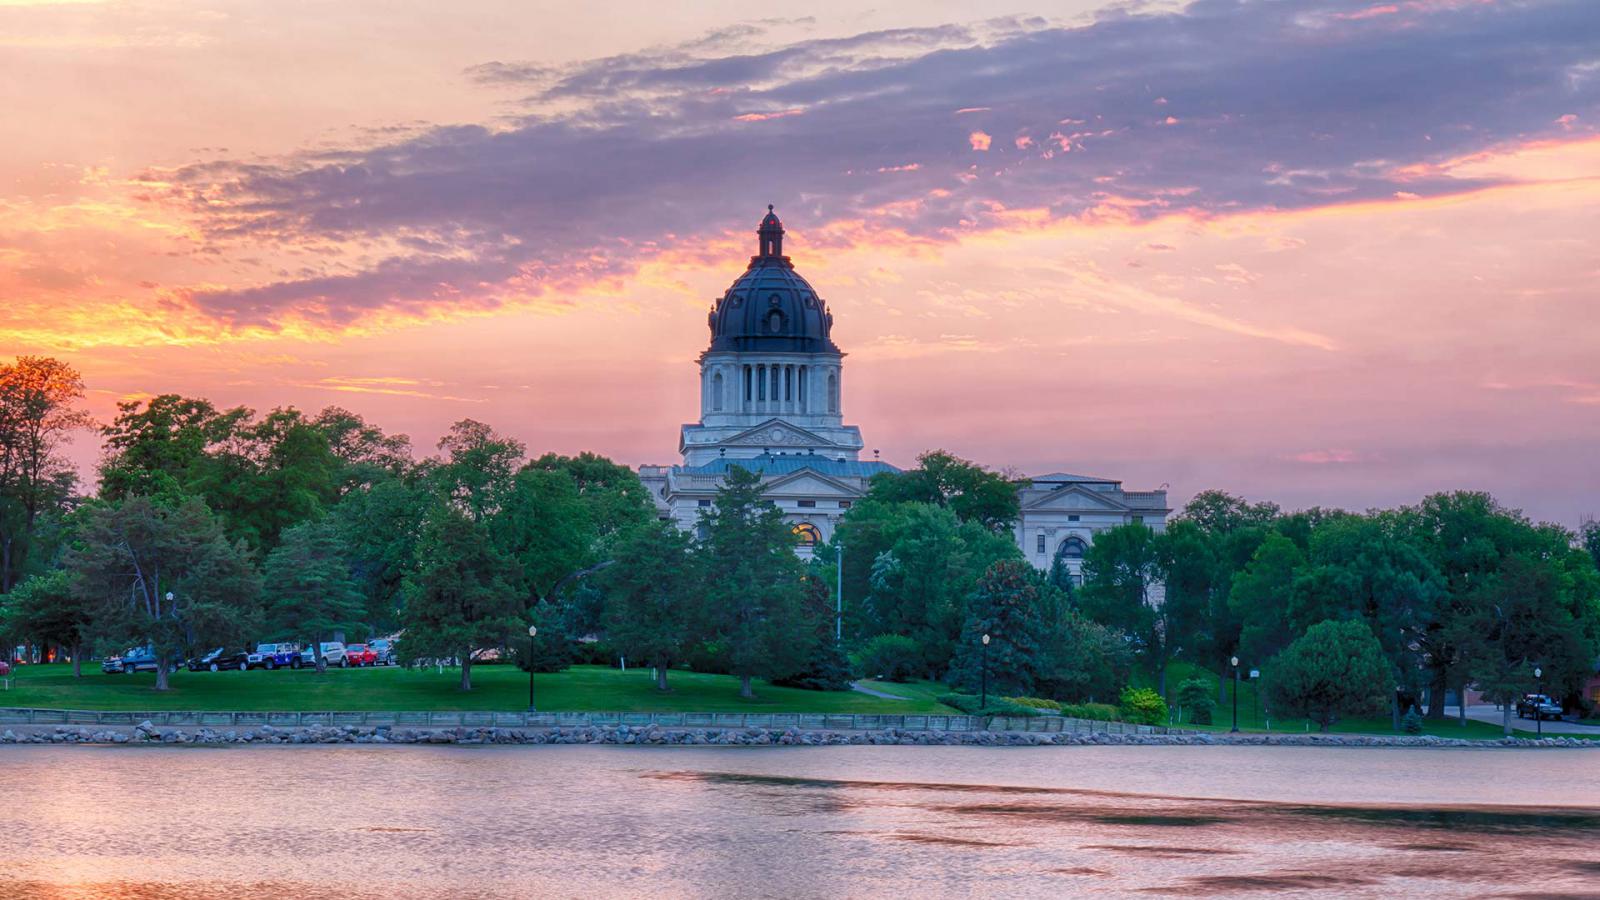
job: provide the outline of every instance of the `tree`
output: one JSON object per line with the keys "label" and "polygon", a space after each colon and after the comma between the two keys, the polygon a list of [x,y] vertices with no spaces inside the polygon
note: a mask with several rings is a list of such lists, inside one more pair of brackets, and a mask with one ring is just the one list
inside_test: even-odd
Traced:
{"label": "tree", "polygon": [[1160,547],[1155,533],[1145,525],[1131,524],[1111,528],[1099,534],[1085,555],[1083,564],[1084,586],[1079,596],[1081,610],[1093,620],[1114,629],[1120,629],[1134,638],[1139,653],[1156,676],[1160,690],[1164,691],[1169,637],[1166,618],[1152,602],[1151,592],[1161,573]]}
{"label": "tree", "polygon": [[1092,702],[1116,697],[1127,683],[1133,666],[1134,655],[1126,635],[1088,619],[1074,606],[1070,593],[1055,587],[1048,579],[1039,587],[1039,656],[1037,666],[1036,695],[1069,702]]}
{"label": "tree", "polygon": [[54,644],[66,648],[72,660],[74,677],[81,677],[81,659],[92,634],[93,609],[72,591],[71,579],[65,570],[56,569],[43,574],[31,576],[19,583],[5,599],[3,614],[0,618],[0,633],[17,636],[42,644]]}
{"label": "tree", "polygon": [[1193,677],[1180,682],[1177,693],[1177,703],[1181,711],[1188,710],[1190,722],[1194,724],[1211,724],[1215,701],[1211,695],[1211,687],[1204,679]]}
{"label": "tree", "polygon": [[702,584],[692,538],[670,522],[651,521],[641,524],[621,537],[615,548],[614,564],[600,578],[606,592],[604,620],[608,640],[623,655],[642,659],[655,668],[658,691],[669,691],[668,670],[679,661],[697,636],[693,600]]}
{"label": "tree", "polygon": [[86,514],[77,545],[68,553],[63,567],[73,574],[73,591],[80,601],[93,606],[97,630],[108,639],[149,645],[158,660],[156,690],[168,689],[167,674],[183,651],[199,643],[238,641],[256,619],[260,580],[243,543],[228,541],[220,522],[198,498],[187,498],[173,508],[144,497],[133,497],[121,503],[94,508]]}
{"label": "tree", "polygon": [[270,591],[266,615],[269,628],[282,636],[308,634],[312,637],[315,663],[319,674],[327,669],[320,644],[334,631],[355,628],[364,608],[364,598],[351,572],[345,548],[337,528],[329,523],[305,523],[286,530],[280,544],[268,555],[265,566],[265,582]]}
{"label": "tree", "polygon": [[[849,600],[853,573],[865,571],[866,597],[848,605],[857,610],[856,629],[866,637],[886,633],[910,636],[922,650],[924,677],[937,678],[946,672],[963,624],[965,604],[982,572],[995,562],[1021,556],[1011,536],[991,532],[977,522],[961,522],[951,510],[926,503],[885,503],[865,499],[842,520],[838,534],[846,550],[846,596]],[[875,556],[865,557],[864,551],[875,551]]]}
{"label": "tree", "polygon": [[729,670],[741,679],[741,697],[753,698],[753,677],[775,678],[795,673],[803,666],[815,636],[805,619],[802,606],[802,566],[794,551],[795,538],[779,509],[761,496],[761,476],[733,465],[711,508],[700,516],[706,536],[696,550],[706,577],[700,621],[707,632],[726,645]]}
{"label": "tree", "polygon": [[513,585],[517,576],[515,563],[497,550],[486,523],[474,518],[471,510],[440,504],[428,513],[416,549],[416,565],[403,579],[401,621],[406,633],[401,646],[409,658],[458,656],[461,663],[460,690],[471,691],[471,668],[474,651],[501,645],[515,632],[522,628],[527,608]]}
{"label": "tree", "polygon": [[53,358],[24,356],[0,367],[0,594],[8,593],[24,571],[40,517],[45,511],[62,507],[71,495],[76,483],[75,473],[59,451],[73,430],[92,424],[87,414],[75,406],[83,397],[83,385],[77,370]]}
{"label": "tree", "polygon": [[1004,476],[941,450],[933,450],[918,456],[918,467],[901,472],[885,472],[872,477],[868,498],[888,503],[925,503],[948,508],[963,522],[976,522],[992,532],[1008,532],[1019,516],[1019,502],[1016,487]]}
{"label": "tree", "polygon": [[792,674],[775,678],[772,683],[780,686],[822,691],[846,691],[851,689],[853,679],[852,664],[841,642],[835,639],[833,597],[827,582],[813,574],[805,576],[802,595],[802,612],[812,631],[811,650],[802,668]]}
{"label": "tree", "polygon": [[459,511],[475,522],[483,522],[499,511],[514,487],[514,477],[525,454],[525,447],[521,442],[499,435],[488,425],[468,418],[453,424],[438,446],[446,455],[445,459],[436,463],[428,473],[436,490]]}
{"label": "tree", "polygon": [[1391,676],[1380,643],[1365,623],[1358,621],[1330,621],[1315,624],[1280,653],[1271,665],[1268,682],[1273,708],[1282,714],[1305,717],[1317,723],[1322,733],[1342,717],[1371,714],[1382,708]]}
{"label": "tree", "polygon": [[404,435],[387,435],[378,426],[367,423],[360,415],[339,407],[330,406],[321,411],[312,423],[324,436],[330,451],[340,465],[335,481],[339,495],[344,496],[356,489],[390,479],[404,477],[415,464],[409,438]]}
{"label": "tree", "polygon": [[1273,532],[1262,542],[1246,568],[1234,575],[1228,602],[1231,611],[1240,623],[1239,655],[1245,659],[1256,661],[1268,659],[1285,647],[1296,635],[1288,616],[1288,602],[1297,575],[1306,562],[1298,546],[1286,537]]}
{"label": "tree", "polygon": [[404,576],[413,566],[423,521],[435,500],[420,479],[401,477],[361,486],[347,493],[333,510],[329,520],[338,527],[351,562],[352,574],[366,599],[362,618],[382,634],[397,628]]}
{"label": "tree", "polygon": [[1244,528],[1265,526],[1271,524],[1281,511],[1275,503],[1251,503],[1241,498],[1216,490],[1207,490],[1196,494],[1187,504],[1178,518],[1192,522],[1207,533],[1218,535],[1230,533]]}
{"label": "tree", "polygon": [[[1005,696],[1026,696],[1032,693],[1037,676],[1040,657],[1039,578],[1030,565],[1020,560],[1004,560],[990,565],[979,579],[973,596],[967,607],[964,625],[953,658],[949,680],[952,685],[968,692],[978,689],[986,672],[990,690]],[[982,643],[985,635],[990,638],[987,647]]]}

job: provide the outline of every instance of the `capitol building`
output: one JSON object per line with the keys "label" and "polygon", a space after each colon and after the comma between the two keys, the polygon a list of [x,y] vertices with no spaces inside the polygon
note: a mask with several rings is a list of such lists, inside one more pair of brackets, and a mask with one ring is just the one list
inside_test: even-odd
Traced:
{"label": "capitol building", "polygon": [[[710,345],[699,357],[700,421],[680,427],[681,465],[640,467],[640,477],[653,495],[661,516],[690,531],[697,527],[701,510],[710,507],[729,468],[736,465],[761,475],[765,496],[780,508],[798,536],[802,556],[830,539],[840,518],[866,493],[872,475],[900,470],[886,462],[860,459],[864,446],[859,427],[843,424],[843,353],[833,338],[834,315],[828,305],[783,252],[784,227],[770,205],[758,228],[758,252],[709,312]],[[1141,523],[1161,531],[1168,513],[1165,490],[1129,491],[1112,479],[1055,473],[1018,480],[1021,515],[1013,533],[1025,557],[1038,568],[1048,569],[1058,557],[1077,578],[1084,553],[1098,531],[1120,524]]]}

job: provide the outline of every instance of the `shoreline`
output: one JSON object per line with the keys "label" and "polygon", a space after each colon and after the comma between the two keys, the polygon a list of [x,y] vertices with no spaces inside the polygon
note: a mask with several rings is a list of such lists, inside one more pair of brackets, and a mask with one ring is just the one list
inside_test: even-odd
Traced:
{"label": "shoreline", "polygon": [[232,747],[236,746],[429,745],[501,745],[534,746],[563,745],[737,747],[805,746],[967,746],[1000,748],[1058,746],[1247,746],[1460,749],[1563,749],[1600,748],[1600,742],[1557,735],[1540,738],[1505,738],[1486,740],[1416,736],[1332,734],[1188,733],[1147,734],[1094,732],[1085,734],[996,731],[961,732],[893,729],[853,731],[818,729],[734,727],[726,728],[674,728],[620,725],[506,728],[500,727],[463,727],[326,726],[231,728],[161,728],[147,721],[134,726],[99,726],[36,725],[6,728],[0,735],[0,745],[177,746]]}

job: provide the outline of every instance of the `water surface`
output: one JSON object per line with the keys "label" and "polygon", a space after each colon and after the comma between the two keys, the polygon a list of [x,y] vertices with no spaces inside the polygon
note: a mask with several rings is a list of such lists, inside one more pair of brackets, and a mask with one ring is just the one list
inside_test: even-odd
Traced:
{"label": "water surface", "polygon": [[0,846],[0,897],[177,900],[270,893],[304,900],[428,897],[786,896],[1259,896],[1287,890],[1310,896],[1600,896],[1600,754],[1584,751],[1188,747],[956,748],[341,747],[204,748],[8,748],[0,751],[0,796],[7,822]]}

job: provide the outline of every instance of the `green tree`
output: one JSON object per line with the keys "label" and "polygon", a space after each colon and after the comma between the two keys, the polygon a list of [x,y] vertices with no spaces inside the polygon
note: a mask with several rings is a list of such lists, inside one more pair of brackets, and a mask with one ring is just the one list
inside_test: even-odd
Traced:
{"label": "green tree", "polygon": [[0,364],[0,594],[8,593],[27,570],[41,516],[64,509],[76,485],[76,474],[60,452],[73,430],[91,424],[87,414],[76,407],[83,397],[83,385],[77,370],[53,358],[23,356],[8,364]]}
{"label": "green tree", "polygon": [[791,675],[776,677],[772,683],[780,686],[823,691],[846,691],[851,689],[853,677],[852,664],[840,641],[835,640],[833,594],[826,581],[810,573],[805,579],[802,595],[802,612],[812,631],[811,651],[801,669]]}
{"label": "green tree", "polygon": [[0,609],[0,634],[10,635],[41,644],[54,644],[67,650],[72,660],[74,677],[82,677],[81,660],[93,633],[93,607],[73,592],[69,574],[60,568],[45,573],[31,576],[16,585]]}
{"label": "green tree", "polygon": [[1215,700],[1211,697],[1212,689],[1208,682],[1201,678],[1193,677],[1182,681],[1179,685],[1176,697],[1180,712],[1186,711],[1192,724],[1211,724]]}
{"label": "green tree", "polygon": [[1389,689],[1390,669],[1378,640],[1363,621],[1324,621],[1314,625],[1277,655],[1270,667],[1268,683],[1273,708],[1282,714],[1305,717],[1316,723],[1323,732],[1342,717],[1368,715],[1381,709]]}
{"label": "green tree", "polygon": [[1008,532],[1019,516],[1019,502],[1016,486],[1004,476],[941,450],[933,450],[918,456],[918,467],[906,471],[881,473],[872,477],[868,498],[887,503],[924,503],[949,508],[963,522],[976,522],[992,532]]}
{"label": "green tree", "polygon": [[606,591],[605,623],[607,640],[623,655],[643,660],[655,668],[658,691],[669,691],[668,674],[670,667],[679,662],[697,637],[694,598],[703,585],[691,536],[669,522],[650,521],[640,524],[620,537],[615,546],[614,564],[599,578]]}
{"label": "green tree", "polygon": [[363,594],[365,606],[362,618],[382,634],[397,628],[404,576],[413,566],[424,520],[435,501],[424,481],[406,476],[360,486],[346,493],[331,513],[330,519],[338,528],[351,561],[352,573]]}
{"label": "green tree", "polygon": [[400,618],[406,634],[400,646],[410,659],[459,656],[461,667],[460,690],[471,690],[471,667],[475,651],[503,645],[516,631],[525,630],[526,607],[514,586],[517,576],[516,565],[496,548],[487,524],[474,518],[471,507],[464,509],[442,504],[428,513],[417,545],[415,567],[405,577],[402,588],[403,604]]}
{"label": "green tree", "polygon": [[237,641],[257,619],[260,579],[243,544],[228,540],[221,523],[198,498],[188,498],[172,508],[143,497],[132,497],[121,503],[97,507],[87,512],[76,544],[65,559],[64,568],[73,574],[73,591],[81,601],[92,606],[96,631],[122,646],[148,644],[158,660],[156,690],[168,689],[167,673],[184,651],[196,645]]}
{"label": "green tree", "polygon": [[[1028,696],[1033,692],[1040,659],[1040,579],[1030,565],[1020,560],[1003,560],[990,565],[978,580],[972,599],[967,605],[964,624],[952,661],[949,682],[958,689],[970,692],[980,687],[986,670],[990,690],[1002,696]],[[986,634],[989,638],[988,646],[982,640]]]}
{"label": "green tree", "polygon": [[310,635],[317,672],[325,672],[327,665],[320,644],[331,636],[331,632],[356,628],[364,609],[364,598],[351,572],[346,549],[337,526],[329,523],[306,523],[286,529],[279,545],[267,556],[263,580],[269,589],[266,619],[269,630],[280,636]]}
{"label": "green tree", "polygon": [[1235,574],[1229,593],[1229,608],[1240,624],[1239,655],[1245,660],[1258,661],[1268,659],[1290,643],[1296,634],[1288,615],[1288,603],[1297,576],[1306,562],[1300,548],[1288,538],[1274,532],[1265,538],[1245,569]]}
{"label": "green tree", "polygon": [[780,509],[762,497],[760,476],[733,465],[711,508],[700,517],[706,535],[696,550],[705,579],[700,621],[705,631],[725,646],[730,672],[741,679],[741,697],[753,697],[752,678],[777,678],[802,669],[815,636],[802,610],[802,565],[794,552],[795,538]]}
{"label": "green tree", "polygon": [[1161,548],[1154,531],[1142,524],[1116,526],[1098,534],[1085,555],[1083,564],[1084,586],[1079,595],[1081,611],[1095,621],[1133,636],[1139,654],[1156,677],[1161,690],[1165,691],[1165,674],[1170,655],[1166,615],[1153,603],[1152,590],[1161,578]]}
{"label": "green tree", "polygon": [[405,477],[415,465],[409,438],[404,435],[389,435],[357,414],[339,407],[330,406],[321,411],[311,423],[322,433],[332,455],[337,461],[337,474],[334,480],[338,494],[344,496],[357,489],[391,479]]}
{"label": "green tree", "polygon": [[1192,522],[1208,534],[1221,535],[1249,528],[1268,526],[1278,517],[1280,510],[1276,503],[1251,503],[1241,498],[1216,490],[1207,490],[1196,494],[1187,504],[1178,518]]}

